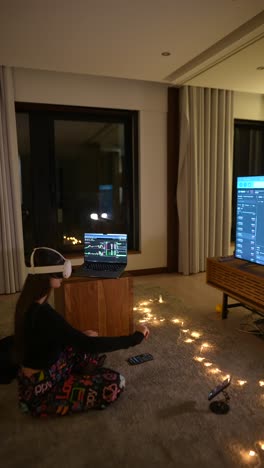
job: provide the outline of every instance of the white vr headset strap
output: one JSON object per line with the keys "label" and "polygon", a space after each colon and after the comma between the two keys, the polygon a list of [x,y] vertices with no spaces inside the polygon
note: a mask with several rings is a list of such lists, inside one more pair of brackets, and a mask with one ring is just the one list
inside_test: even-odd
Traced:
{"label": "white vr headset strap", "polygon": [[[51,248],[45,247],[39,247],[34,249],[31,255],[30,260],[30,268],[28,268],[28,273],[31,274],[43,274],[62,273],[64,278],[69,278],[71,274],[72,270],[72,268],[71,261],[66,259],[57,251]],[[51,251],[52,251],[57,254],[64,260],[64,264],[60,265],[42,266],[34,266],[34,259],[35,251],[39,249],[45,249]]]}

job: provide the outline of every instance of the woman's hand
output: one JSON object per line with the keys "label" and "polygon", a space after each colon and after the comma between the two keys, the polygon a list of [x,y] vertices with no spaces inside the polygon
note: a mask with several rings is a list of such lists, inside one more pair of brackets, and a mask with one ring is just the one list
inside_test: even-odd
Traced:
{"label": "woman's hand", "polygon": [[142,333],[147,340],[148,337],[150,332],[147,326],[140,324],[136,326],[136,331],[138,331]]}
{"label": "woman's hand", "polygon": [[93,330],[86,330],[82,332],[84,333],[84,334],[88,336],[98,336],[98,332]]}

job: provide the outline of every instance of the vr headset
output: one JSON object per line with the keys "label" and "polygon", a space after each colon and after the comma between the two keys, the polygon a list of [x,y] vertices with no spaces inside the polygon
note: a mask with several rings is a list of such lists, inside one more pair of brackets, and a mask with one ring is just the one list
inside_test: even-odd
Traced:
{"label": "vr headset", "polygon": [[[30,260],[30,268],[28,268],[28,273],[31,274],[51,274],[61,273],[63,278],[67,279],[71,276],[72,268],[71,261],[66,259],[57,251],[53,249],[46,247],[39,247],[34,249],[31,255]],[[44,249],[57,254],[64,262],[64,263],[59,265],[41,266],[35,266],[34,263],[34,258],[35,252],[40,249],[42,250]]]}

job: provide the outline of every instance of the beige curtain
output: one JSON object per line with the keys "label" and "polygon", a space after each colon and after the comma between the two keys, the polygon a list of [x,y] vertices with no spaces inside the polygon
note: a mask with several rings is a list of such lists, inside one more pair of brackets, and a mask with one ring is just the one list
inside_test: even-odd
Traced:
{"label": "beige curtain", "polygon": [[179,220],[179,271],[186,275],[206,271],[206,257],[228,255],[230,251],[232,204],[233,133],[233,92],[224,90],[200,88],[186,86],[180,89],[180,146],[177,194],[177,204]]}
{"label": "beige curtain", "polygon": [[13,80],[12,71],[9,67],[0,66],[0,294],[14,293],[21,290],[25,276],[25,270],[21,207],[21,200],[19,164],[18,156],[15,113]]}

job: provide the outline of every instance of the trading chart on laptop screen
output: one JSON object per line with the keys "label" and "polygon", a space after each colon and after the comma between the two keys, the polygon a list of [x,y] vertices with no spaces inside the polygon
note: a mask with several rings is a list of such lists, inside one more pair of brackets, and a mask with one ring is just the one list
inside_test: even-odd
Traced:
{"label": "trading chart on laptop screen", "polygon": [[84,233],[84,262],[106,262],[127,263],[127,234],[102,234]]}

